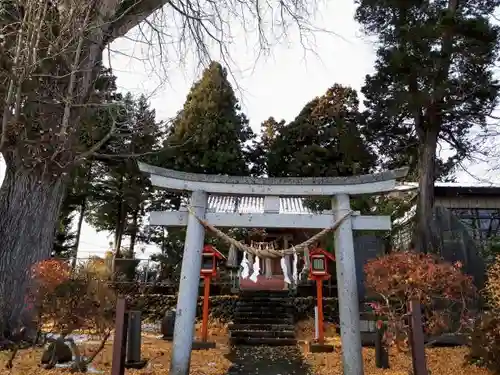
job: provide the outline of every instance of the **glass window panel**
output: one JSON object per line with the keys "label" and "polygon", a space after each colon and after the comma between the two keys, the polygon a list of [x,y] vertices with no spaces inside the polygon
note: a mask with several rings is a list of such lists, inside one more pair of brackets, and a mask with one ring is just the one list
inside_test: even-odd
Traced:
{"label": "glass window panel", "polygon": [[459,208],[457,209],[452,209],[453,214],[458,217],[461,218],[469,218],[475,216],[470,209],[463,209]]}
{"label": "glass window panel", "polygon": [[313,265],[312,265],[314,270],[318,270],[323,271],[325,270],[325,259],[323,258],[313,258]]}
{"label": "glass window panel", "polygon": [[500,217],[500,214],[498,209],[477,209],[477,217],[481,218],[496,218]]}
{"label": "glass window panel", "polygon": [[206,270],[209,269],[213,269],[213,257],[212,255],[204,254],[202,260],[202,269]]}

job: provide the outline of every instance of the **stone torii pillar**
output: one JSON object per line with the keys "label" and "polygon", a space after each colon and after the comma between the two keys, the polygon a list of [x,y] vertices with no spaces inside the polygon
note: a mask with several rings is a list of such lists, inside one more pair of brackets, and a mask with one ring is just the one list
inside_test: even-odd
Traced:
{"label": "stone torii pillar", "polygon": [[[205,231],[204,227],[193,214],[189,212],[180,279],[179,290],[174,331],[172,354],[170,370],[169,375],[185,375],[189,374],[190,362],[194,333],[194,325],[196,318],[197,301],[198,297],[202,256],[202,251],[204,243]],[[193,191],[189,203],[195,214],[200,218],[204,220],[208,201],[208,196],[206,192],[200,191]]]}
{"label": "stone torii pillar", "polygon": [[[363,375],[363,365],[362,350],[360,334],[360,322],[358,288],[356,277],[356,270],[353,235],[352,224],[352,218],[349,217],[344,220],[335,233],[336,277],[337,275],[340,325],[344,374],[355,375]],[[340,194],[333,198],[332,205],[337,218],[342,216],[351,210],[349,196],[345,194]]]}

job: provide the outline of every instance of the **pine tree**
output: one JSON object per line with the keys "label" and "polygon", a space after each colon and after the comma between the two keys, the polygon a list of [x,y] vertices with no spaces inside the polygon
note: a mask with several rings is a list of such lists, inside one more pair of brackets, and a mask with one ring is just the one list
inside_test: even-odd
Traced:
{"label": "pine tree", "polygon": [[[445,174],[473,150],[468,131],[474,126],[485,126],[488,113],[496,106],[499,87],[492,70],[498,57],[499,41],[498,27],[490,23],[491,15],[500,2],[496,0],[399,1],[383,0],[359,0],[356,17],[368,33],[378,37],[378,48],[374,74],[367,76],[363,90],[369,115],[369,126],[366,132],[375,143],[389,166],[397,166],[408,162],[419,179],[418,218],[414,240],[416,249],[423,251],[435,251],[437,245],[431,234],[432,212],[434,201],[434,182],[439,175]],[[449,146],[454,153],[449,160],[439,161],[437,155],[438,141]]]}

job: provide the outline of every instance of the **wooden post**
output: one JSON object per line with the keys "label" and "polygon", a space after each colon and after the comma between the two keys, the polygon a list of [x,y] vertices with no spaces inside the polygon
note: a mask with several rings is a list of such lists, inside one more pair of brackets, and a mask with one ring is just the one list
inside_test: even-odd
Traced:
{"label": "wooden post", "polygon": [[325,343],[324,342],[324,328],[323,307],[323,283],[322,279],[318,278],[316,281],[317,291],[317,298],[318,320],[318,342],[321,344]]}
{"label": "wooden post", "polygon": [[117,301],[116,308],[115,327],[115,331],[113,345],[112,364],[111,375],[124,375],[125,371],[126,351],[128,324],[128,315],[126,312],[126,300],[120,296]]}
{"label": "wooden post", "polygon": [[422,326],[421,306],[418,300],[411,300],[408,304],[408,308],[410,315],[410,337],[413,371],[413,375],[428,375],[426,364],[425,348],[425,344]]}
{"label": "wooden post", "polygon": [[375,352],[376,366],[377,368],[388,369],[389,367],[389,358],[387,349],[383,341],[386,328],[385,321],[381,328],[377,327],[376,335],[375,348]]}
{"label": "wooden post", "polygon": [[210,287],[211,277],[209,276],[204,276],[204,292],[203,305],[202,326],[201,341],[203,342],[207,342],[208,336],[208,326],[209,304],[209,299]]}

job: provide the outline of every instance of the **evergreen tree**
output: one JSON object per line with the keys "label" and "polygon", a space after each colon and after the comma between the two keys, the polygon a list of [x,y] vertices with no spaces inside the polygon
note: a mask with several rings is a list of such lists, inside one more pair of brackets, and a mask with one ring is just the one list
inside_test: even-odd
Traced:
{"label": "evergreen tree", "polygon": [[278,122],[272,117],[270,117],[261,124],[261,131],[259,140],[254,141],[251,156],[251,171],[252,175],[259,176],[268,175],[268,160],[271,156],[272,146],[280,132],[286,124],[285,119]]}
{"label": "evergreen tree", "polygon": [[160,163],[167,167],[188,172],[212,174],[237,175],[249,175],[248,163],[250,155],[247,143],[255,137],[249,125],[246,116],[242,113],[233,89],[227,78],[227,71],[217,62],[212,62],[208,68],[204,71],[200,80],[194,84],[189,93],[183,108],[179,113],[174,121],[166,142],[166,146],[175,146],[166,152],[163,159]]}
{"label": "evergreen tree", "polygon": [[[183,108],[174,120],[165,142],[166,150],[156,162],[159,166],[194,173],[233,175],[250,175],[249,163],[253,157],[249,145],[254,138],[254,134],[248,124],[248,120],[242,112],[232,87],[227,78],[227,71],[217,62],[212,62],[208,68],[204,71],[200,80],[194,83],[187,97]],[[166,231],[161,228],[152,229],[151,239],[162,247],[162,254],[154,258],[162,263],[162,275],[180,271],[178,265],[182,258],[185,234],[185,229],[170,228]],[[156,192],[154,208],[170,208],[178,209],[182,195],[165,192]],[[224,244],[220,243],[216,245],[221,249],[225,248]]]}
{"label": "evergreen tree", "polygon": [[[261,155],[265,154],[266,165],[264,169],[270,177],[324,177],[347,176],[368,173],[375,166],[376,158],[361,135],[365,118],[359,110],[359,103],[356,91],[350,88],[335,84],[324,95],[315,98],[305,105],[299,114],[293,121],[286,125],[282,122],[278,123],[272,118],[263,123],[262,130],[261,143],[257,149]],[[331,209],[331,203],[329,199],[306,199],[306,205],[315,210]],[[353,202],[353,207],[358,210],[368,210],[368,201],[364,199],[359,199]]]}
{"label": "evergreen tree", "polygon": [[76,236],[72,227],[74,216],[74,206],[63,204],[61,211],[58,225],[54,239],[54,242],[52,256],[58,258],[68,258],[74,254]]}
{"label": "evergreen tree", "polygon": [[91,194],[86,217],[90,224],[98,230],[113,231],[115,236],[114,246],[116,254],[119,256],[122,249],[123,236],[127,235],[131,238],[127,254],[133,254],[140,228],[151,189],[149,181],[139,170],[135,158],[147,162],[158,146],[161,135],[161,125],[155,121],[155,111],[150,109],[146,98],[142,96],[135,100],[130,93],[123,98],[123,106],[124,110],[118,120],[120,124],[118,134],[104,148],[117,156],[94,163]]}
{"label": "evergreen tree", "polygon": [[[92,192],[92,186],[91,182],[96,161],[93,156],[74,168],[70,174],[69,181],[61,207],[59,221],[54,240],[53,256],[60,257],[74,257],[73,263],[76,264],[76,255],[80,240],[81,231],[88,200]],[[95,145],[109,133],[114,123],[118,111],[114,107],[98,106],[91,114],[83,119],[79,137],[84,150]],[[111,70],[101,65],[100,73],[95,82],[96,92],[92,95],[96,96],[95,100],[103,100],[108,103],[122,101],[122,96],[117,92],[116,79]]]}
{"label": "evergreen tree", "polygon": [[[497,81],[493,79],[493,67],[498,55],[499,40],[498,27],[491,24],[490,19],[500,0],[427,1],[359,0],[356,17],[368,33],[378,37],[378,48],[374,74],[367,76],[363,90],[369,115],[369,125],[367,133],[383,155],[387,165],[392,166],[409,163],[419,177],[418,220],[414,239],[416,248],[421,251],[435,250],[436,244],[431,235],[432,211],[434,200],[434,182],[440,174],[446,173],[473,150],[468,134],[472,126],[485,126],[488,113],[496,106],[499,86]],[[437,156],[438,141],[450,146],[454,154],[449,160],[439,162]]]}
{"label": "evergreen tree", "polygon": [[272,125],[273,133],[279,131],[269,146],[267,162],[269,175],[283,177],[301,176],[307,177],[346,176],[367,173],[374,166],[375,160],[374,154],[370,152],[361,136],[360,126],[363,122],[363,117],[359,110],[359,102],[355,90],[338,85],[334,85],[322,96],[314,99],[306,104],[295,120],[285,126],[279,127]]}

